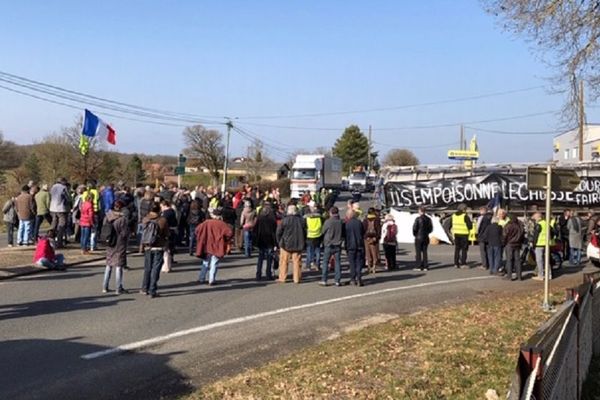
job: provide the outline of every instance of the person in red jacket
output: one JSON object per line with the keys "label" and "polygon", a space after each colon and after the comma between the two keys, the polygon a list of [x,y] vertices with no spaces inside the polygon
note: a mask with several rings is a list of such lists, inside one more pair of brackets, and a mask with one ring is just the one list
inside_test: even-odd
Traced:
{"label": "person in red jacket", "polygon": [[56,254],[54,248],[55,244],[54,241],[55,235],[53,230],[49,230],[46,235],[39,238],[37,243],[33,259],[34,264],[45,267],[49,269],[64,270],[64,256],[61,254]]}
{"label": "person in red jacket", "polygon": [[80,241],[82,254],[89,254],[90,250],[90,241],[94,218],[94,207],[91,194],[87,193],[84,198],[81,207],[80,219],[79,223],[81,230],[81,239]]}
{"label": "person in red jacket", "polygon": [[212,286],[215,282],[217,272],[218,264],[223,257],[230,252],[230,241],[233,236],[233,232],[230,226],[222,221],[221,210],[217,208],[211,214],[211,218],[198,225],[196,229],[197,246],[196,249],[196,256],[202,259],[202,265],[198,281],[202,284],[206,282],[206,274],[210,267],[208,284]]}

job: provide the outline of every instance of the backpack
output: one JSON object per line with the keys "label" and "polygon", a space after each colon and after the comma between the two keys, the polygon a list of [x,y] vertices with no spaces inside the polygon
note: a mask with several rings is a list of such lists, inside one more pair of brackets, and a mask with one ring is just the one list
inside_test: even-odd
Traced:
{"label": "backpack", "polygon": [[101,242],[105,244],[109,247],[113,247],[116,246],[117,240],[117,234],[116,230],[114,226],[114,222],[108,222],[103,224],[100,234],[100,238]]}
{"label": "backpack", "polygon": [[144,226],[142,231],[141,240],[142,245],[152,246],[156,241],[158,237],[159,228],[157,222],[153,220],[149,220]]}
{"label": "backpack", "polygon": [[373,238],[377,237],[377,233],[375,227],[375,219],[368,219],[367,222],[366,238]]}
{"label": "backpack", "polygon": [[387,230],[386,235],[384,239],[384,243],[391,244],[395,244],[397,240],[396,238],[397,234],[397,227],[395,223],[392,223],[387,226]]}

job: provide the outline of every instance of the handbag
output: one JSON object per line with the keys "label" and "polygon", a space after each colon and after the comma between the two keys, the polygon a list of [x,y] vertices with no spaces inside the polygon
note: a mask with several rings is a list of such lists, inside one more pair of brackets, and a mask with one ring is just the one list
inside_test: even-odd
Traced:
{"label": "handbag", "polygon": [[171,256],[170,251],[166,250],[168,251],[164,251],[163,258],[163,264],[161,268],[161,272],[165,272],[167,273],[171,271],[171,267],[172,263],[171,260]]}

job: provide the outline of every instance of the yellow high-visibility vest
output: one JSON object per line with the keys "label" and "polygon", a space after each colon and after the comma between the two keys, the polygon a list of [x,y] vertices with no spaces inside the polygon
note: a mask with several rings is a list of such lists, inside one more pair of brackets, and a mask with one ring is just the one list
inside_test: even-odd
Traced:
{"label": "yellow high-visibility vest", "polygon": [[466,215],[464,212],[463,214],[457,215],[458,214],[453,214],[452,219],[452,233],[455,235],[469,235],[469,230],[466,223]]}
{"label": "yellow high-visibility vest", "polygon": [[498,221],[498,225],[502,227],[503,229],[504,227],[504,226],[510,222],[510,218],[508,217],[507,216],[504,220],[500,220]]}
{"label": "yellow high-visibility vest", "polygon": [[[546,244],[546,236],[548,228],[545,220],[541,220],[537,223],[540,225],[541,229],[537,240],[536,247],[544,247]],[[551,237],[549,244],[551,246],[555,245],[555,240]],[[553,219],[550,224],[550,228],[554,228],[555,222]]]}

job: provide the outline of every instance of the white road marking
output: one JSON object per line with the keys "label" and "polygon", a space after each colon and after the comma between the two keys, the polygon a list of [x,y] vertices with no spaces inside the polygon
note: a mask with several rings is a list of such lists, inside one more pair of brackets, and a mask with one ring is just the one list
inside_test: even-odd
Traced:
{"label": "white road marking", "polygon": [[287,313],[293,311],[311,308],[353,299],[371,296],[393,292],[417,288],[488,279],[492,279],[495,277],[487,276],[482,277],[474,277],[430,282],[384,289],[325,300],[294,306],[274,310],[231,319],[176,332],[132,343],[126,344],[100,351],[82,355],[81,359],[90,360],[117,353],[135,350],[150,346],[184,336],[254,320],[275,315]]}

